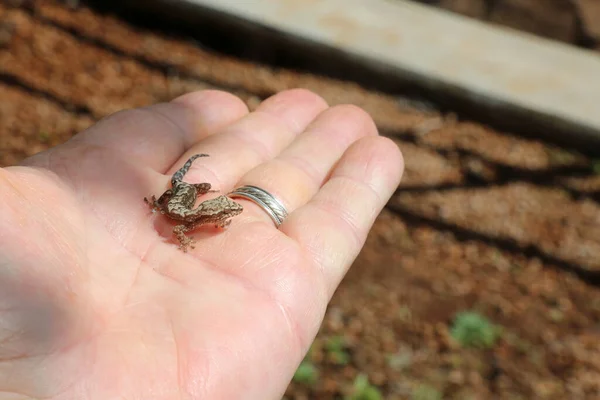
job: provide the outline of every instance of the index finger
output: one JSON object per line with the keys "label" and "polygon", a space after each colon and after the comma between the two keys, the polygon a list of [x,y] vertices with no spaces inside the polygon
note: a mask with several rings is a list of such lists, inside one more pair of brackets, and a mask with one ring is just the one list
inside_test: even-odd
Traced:
{"label": "index finger", "polygon": [[108,149],[112,152],[121,153],[134,164],[147,166],[162,174],[175,163],[182,154],[204,138],[209,136],[249,113],[246,104],[239,98],[226,92],[214,90],[204,90],[183,95],[168,103],[162,103],[143,108],[118,112],[102,120],[95,125],[73,138],[73,142],[79,142]]}

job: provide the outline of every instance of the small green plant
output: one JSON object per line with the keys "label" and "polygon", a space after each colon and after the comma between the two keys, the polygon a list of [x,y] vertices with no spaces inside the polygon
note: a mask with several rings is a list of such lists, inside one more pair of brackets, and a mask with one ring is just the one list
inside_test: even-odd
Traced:
{"label": "small green plant", "polygon": [[356,378],[353,385],[353,391],[351,395],[345,397],[345,400],[380,400],[383,398],[379,390],[376,386],[371,385],[368,378],[365,374],[359,374]]}
{"label": "small green plant", "polygon": [[50,134],[46,131],[40,131],[38,135],[41,142],[45,143],[49,142],[50,138]]}
{"label": "small green plant", "polygon": [[564,313],[559,309],[554,308],[550,310],[548,314],[550,319],[554,322],[560,322],[564,320]]}
{"label": "small green plant", "polygon": [[571,151],[564,150],[560,148],[556,147],[549,147],[546,151],[549,162],[554,166],[563,166],[576,163],[580,156],[578,153]]}
{"label": "small green plant", "polygon": [[293,377],[293,381],[299,383],[310,386],[315,384],[318,380],[319,375],[318,370],[313,363],[307,360],[303,360],[297,369]]}
{"label": "small green plant", "polygon": [[311,360],[314,347],[314,341],[309,348],[303,360],[298,367],[293,377],[293,381],[304,385],[311,386],[315,384],[318,380],[319,376],[319,369],[315,366]]}
{"label": "small green plant", "polygon": [[426,384],[421,384],[411,392],[411,400],[442,400],[442,393],[434,387]]}
{"label": "small green plant", "polygon": [[500,329],[487,320],[485,317],[475,312],[460,312],[455,318],[450,333],[453,338],[464,347],[488,348],[493,347],[500,334]]}
{"label": "small green plant", "polygon": [[337,336],[333,336],[328,338],[324,346],[327,352],[329,358],[336,364],[341,365],[347,365],[350,361],[350,356],[346,349],[346,342],[343,336],[339,335]]}
{"label": "small green plant", "polygon": [[397,311],[397,315],[400,321],[403,322],[410,322],[412,319],[412,311],[409,306],[405,305],[401,305],[398,309]]}
{"label": "small green plant", "polygon": [[388,366],[396,370],[400,371],[408,369],[412,363],[412,352],[408,349],[403,349],[394,354],[390,354],[386,355],[386,359]]}
{"label": "small green plant", "polygon": [[595,174],[600,175],[600,159],[597,159],[592,161],[592,170]]}

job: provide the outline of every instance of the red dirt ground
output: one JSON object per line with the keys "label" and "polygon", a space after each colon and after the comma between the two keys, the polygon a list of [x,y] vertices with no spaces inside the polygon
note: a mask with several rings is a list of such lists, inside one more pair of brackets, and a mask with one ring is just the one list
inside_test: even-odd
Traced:
{"label": "red dirt ground", "polygon": [[[474,121],[457,121],[454,116],[411,108],[401,98],[365,90],[355,84],[248,63],[207,52],[186,41],[144,31],[114,17],[51,0],[0,2],[0,166],[14,165],[26,157],[60,143],[111,112],[167,100],[185,92],[209,87],[230,90],[254,107],[266,96],[287,88],[306,87],[322,95],[330,104],[355,103],[371,113],[382,133],[394,138],[405,153],[406,171],[402,184],[376,223],[363,250],[334,297],[308,360],[320,373],[315,383],[293,381],[286,394],[287,399],[338,399],[351,394],[356,375],[364,373],[386,399],[454,399],[600,399],[600,176],[598,161],[546,143],[496,131]],[[502,328],[501,338],[486,350],[464,348],[451,337],[451,323],[457,312],[473,309]],[[558,17],[547,23],[558,39],[571,41],[557,26],[569,25]],[[514,0],[498,2],[504,9],[518,9]],[[327,342],[340,341],[342,349],[331,350]]]}

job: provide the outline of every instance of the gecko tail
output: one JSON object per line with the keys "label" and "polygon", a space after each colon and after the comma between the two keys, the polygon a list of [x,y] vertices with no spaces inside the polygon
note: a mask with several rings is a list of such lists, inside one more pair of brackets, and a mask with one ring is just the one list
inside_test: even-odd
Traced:
{"label": "gecko tail", "polygon": [[208,156],[210,155],[201,153],[202,154],[196,154],[190,157],[186,163],[174,174],[171,180],[171,181],[172,186],[176,186],[175,185],[183,180],[183,178],[188,171],[194,161],[195,160],[200,157],[210,157]]}

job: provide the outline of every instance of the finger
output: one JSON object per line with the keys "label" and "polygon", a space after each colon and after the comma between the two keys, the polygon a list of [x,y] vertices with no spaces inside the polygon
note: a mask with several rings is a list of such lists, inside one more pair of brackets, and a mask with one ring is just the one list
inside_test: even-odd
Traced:
{"label": "finger", "polygon": [[78,144],[83,143],[93,146],[98,146],[123,155],[125,159],[134,164],[147,166],[163,173],[188,149],[200,140],[211,135],[247,114],[248,110],[244,102],[235,96],[222,91],[208,90],[187,94],[168,103],[163,103],[143,108],[118,112],[104,119],[92,127],[76,136],[72,142]]}
{"label": "finger", "polygon": [[[356,106],[348,105],[339,105],[331,108],[319,115],[311,125],[287,148],[277,157],[256,167],[243,176],[238,185],[250,185],[257,186],[266,190],[281,201],[288,212],[292,212],[305,203],[316,194],[330,173],[333,167],[352,144],[359,139],[366,136],[377,136],[377,129],[371,117],[364,111]],[[250,216],[271,223],[269,215],[253,202],[239,199],[243,204],[246,211],[246,219]]]}
{"label": "finger", "polygon": [[390,139],[382,137],[368,137],[355,142],[344,155],[321,190],[305,205],[293,212],[279,229],[296,241],[311,255],[323,278],[331,296],[347,270],[358,254],[375,219],[387,202],[399,184],[403,169],[403,160],[399,149]]}
{"label": "finger", "polygon": [[262,163],[275,157],[284,149],[322,112],[328,107],[327,103],[319,96],[307,90],[301,89],[294,89],[278,93],[266,100],[253,112],[227,127],[216,135],[207,138],[186,152],[171,169],[167,175],[172,174],[194,154],[200,153],[209,154],[209,158],[201,158],[194,162],[185,179],[190,182],[210,182],[214,188],[224,191],[229,189],[249,170]]}

